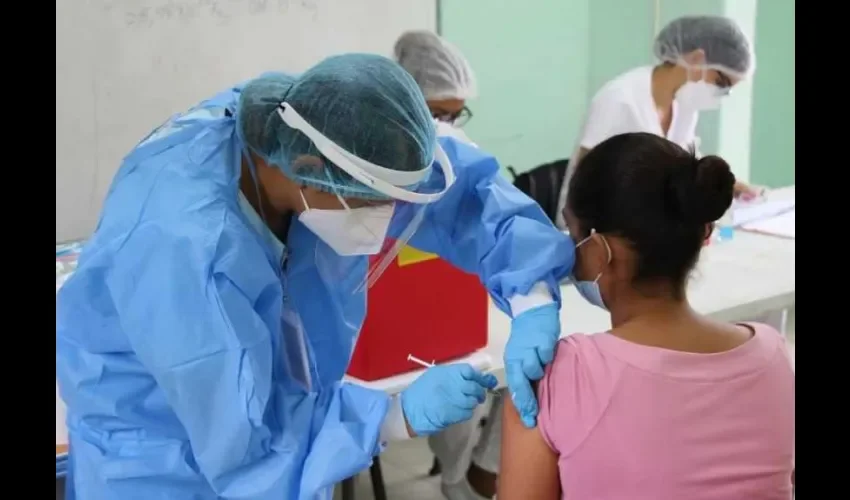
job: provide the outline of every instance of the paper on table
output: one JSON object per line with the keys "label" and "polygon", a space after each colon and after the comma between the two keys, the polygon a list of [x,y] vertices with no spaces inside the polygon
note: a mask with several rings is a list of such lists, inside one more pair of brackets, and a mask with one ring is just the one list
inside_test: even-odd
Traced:
{"label": "paper on table", "polygon": [[733,205],[733,225],[739,226],[759,220],[766,219],[788,211],[795,208],[795,200],[779,200],[775,201],[769,201],[753,203],[745,203]]}
{"label": "paper on table", "polygon": [[749,223],[742,226],[742,229],[766,234],[788,238],[795,239],[795,208],[779,215]]}

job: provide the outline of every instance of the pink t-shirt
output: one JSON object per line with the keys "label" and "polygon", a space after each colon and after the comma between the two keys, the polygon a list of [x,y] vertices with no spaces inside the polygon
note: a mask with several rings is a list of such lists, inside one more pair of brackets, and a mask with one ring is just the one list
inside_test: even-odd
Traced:
{"label": "pink t-shirt", "polygon": [[592,336],[576,334],[560,341],[555,359],[539,386],[539,428],[547,444],[559,455],[559,473],[564,500],[683,500],[734,499],[759,500],[791,498],[791,474],[795,461],[795,376],[782,336],[768,325],[750,324],[756,334],[743,345],[724,353],[704,354],[686,353],[634,344],[604,332]]}

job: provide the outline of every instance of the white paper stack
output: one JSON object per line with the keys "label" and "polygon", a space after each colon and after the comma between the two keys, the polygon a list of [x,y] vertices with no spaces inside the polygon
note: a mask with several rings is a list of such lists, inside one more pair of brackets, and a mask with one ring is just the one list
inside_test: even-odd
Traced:
{"label": "white paper stack", "polygon": [[733,214],[733,222],[734,226],[739,227],[754,222],[767,219],[787,212],[795,209],[795,200],[779,200],[750,203],[735,203],[732,208]]}
{"label": "white paper stack", "polygon": [[769,218],[757,220],[749,223],[742,226],[742,229],[785,238],[795,239],[795,208],[791,210]]}

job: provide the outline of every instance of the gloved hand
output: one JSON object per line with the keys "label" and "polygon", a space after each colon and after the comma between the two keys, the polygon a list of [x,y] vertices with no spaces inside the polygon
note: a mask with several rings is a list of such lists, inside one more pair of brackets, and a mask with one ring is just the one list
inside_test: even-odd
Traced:
{"label": "gloved hand", "polygon": [[513,319],[510,336],[507,343],[504,357],[507,382],[512,401],[526,427],[531,428],[535,427],[538,408],[537,399],[530,382],[541,379],[544,375],[544,367],[553,360],[556,344],[560,336],[560,328],[559,309],[557,303],[551,303],[525,311]]}
{"label": "gloved hand", "polygon": [[494,389],[498,383],[494,375],[480,373],[468,364],[451,364],[431,367],[424,373],[407,389],[401,393],[401,406],[409,428],[419,436],[426,436],[442,430],[449,426],[470,419],[476,407],[486,400],[486,389]]}

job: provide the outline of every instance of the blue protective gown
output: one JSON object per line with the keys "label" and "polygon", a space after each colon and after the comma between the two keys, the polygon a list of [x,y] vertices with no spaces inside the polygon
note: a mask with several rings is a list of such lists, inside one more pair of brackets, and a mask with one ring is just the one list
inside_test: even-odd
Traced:
{"label": "blue protective gown", "polygon": [[[124,161],[111,186],[98,226],[81,255],[77,270],[60,291],[57,300],[57,373],[62,397],[67,404],[70,443],[69,496],[87,500],[235,499],[270,500],[329,498],[334,484],[368,467],[380,449],[379,432],[390,401],[384,393],[341,383],[365,312],[365,296],[350,292],[361,283],[368,266],[366,257],[339,257],[294,218],[284,250],[257,231],[238,203],[242,144],[235,132],[239,87],[227,90],[166,123],[136,147]],[[557,283],[571,271],[574,250],[570,240],[555,229],[537,205],[500,178],[495,158],[452,139],[440,139],[457,172],[457,184],[438,202],[428,207],[424,222],[410,243],[417,248],[436,253],[468,272],[478,274],[500,308],[508,312],[507,299],[541,281],[548,283],[553,296],[560,300]]]}

